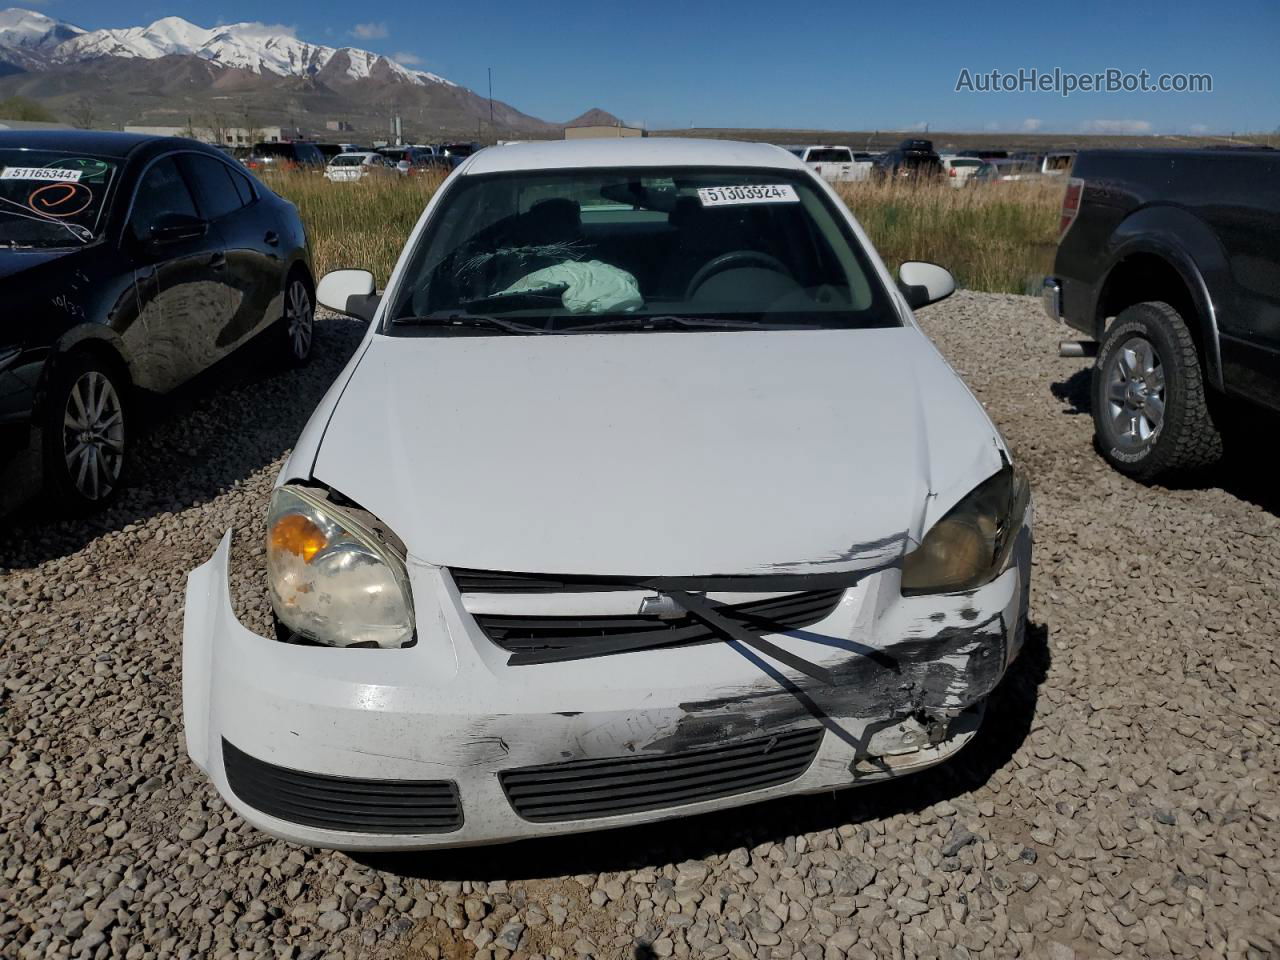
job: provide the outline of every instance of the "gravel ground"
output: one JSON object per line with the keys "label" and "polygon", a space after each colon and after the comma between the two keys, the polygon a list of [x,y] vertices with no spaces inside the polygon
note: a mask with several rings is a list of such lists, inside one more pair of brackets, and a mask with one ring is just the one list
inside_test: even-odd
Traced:
{"label": "gravel ground", "polygon": [[1038,541],[1028,648],[994,698],[983,734],[949,765],[891,784],[602,835],[426,855],[363,858],[294,848],[256,833],[232,815],[184,756],[179,677],[184,578],[232,524],[245,532],[234,563],[241,596],[258,592],[261,521],[272,479],[307,415],[360,337],[360,327],[332,317],[320,320],[317,361],[306,371],[277,375],[251,357],[167,406],[143,440],[136,486],[108,514],[78,523],[25,514],[0,529],[0,947],[4,957],[620,957],[919,957],[1273,956],[1280,952],[1277,606],[1280,544],[1277,491],[1242,468],[1223,469],[1195,489],[1142,488],[1104,467],[1093,451],[1081,363],[1054,356],[1059,332],[1027,297],[962,294],[924,314],[926,327],[986,405],[1035,480]]}

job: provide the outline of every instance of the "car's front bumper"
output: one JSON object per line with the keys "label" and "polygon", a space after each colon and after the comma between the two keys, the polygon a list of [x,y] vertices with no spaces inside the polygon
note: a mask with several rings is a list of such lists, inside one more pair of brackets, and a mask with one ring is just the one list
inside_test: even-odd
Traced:
{"label": "car's front bumper", "polygon": [[[231,607],[227,584],[231,534],[188,581],[183,647],[183,699],[188,751],[230,805],[257,827],[292,842],[343,849],[406,849],[481,843],[630,824],[873,781],[934,765],[959,750],[975,734],[983,704],[1022,645],[1032,542],[1025,527],[1011,568],[990,584],[962,594],[902,599],[896,569],[870,576],[848,590],[829,618],[769,641],[832,671],[834,683],[823,684],[732,641],[531,666],[507,666],[507,654],[481,634],[446,570],[410,563],[418,627],[417,645],[396,651],[328,649],[287,644],[258,636],[239,623]],[[520,768],[601,758],[695,759],[716,748],[787,735],[812,730],[814,758],[795,778],[760,789],[641,811],[536,822],[518,816],[500,777]],[[460,825],[418,833],[384,832],[365,824],[352,829],[327,829],[273,816],[245,801],[228,783],[227,755],[241,784],[254,761],[271,782],[302,778],[296,789],[332,814],[330,789],[356,791],[390,780],[384,793],[395,794],[397,782],[456,785]]]}

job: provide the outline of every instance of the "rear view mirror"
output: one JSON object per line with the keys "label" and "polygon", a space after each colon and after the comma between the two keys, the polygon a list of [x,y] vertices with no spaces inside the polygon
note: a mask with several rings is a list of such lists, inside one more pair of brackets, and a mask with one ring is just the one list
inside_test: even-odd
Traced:
{"label": "rear view mirror", "polygon": [[956,286],[952,273],[940,266],[929,262],[909,261],[901,265],[898,272],[898,287],[911,308],[916,309],[943,300],[955,291]]}
{"label": "rear view mirror", "polygon": [[374,276],[369,271],[354,269],[342,269],[325,274],[317,285],[316,296],[320,304],[339,313],[368,322],[372,320],[380,300],[376,292]]}
{"label": "rear view mirror", "polygon": [[179,212],[168,212],[159,215],[150,227],[148,238],[151,243],[161,245],[196,239],[205,235],[208,231],[208,223],[199,217]]}

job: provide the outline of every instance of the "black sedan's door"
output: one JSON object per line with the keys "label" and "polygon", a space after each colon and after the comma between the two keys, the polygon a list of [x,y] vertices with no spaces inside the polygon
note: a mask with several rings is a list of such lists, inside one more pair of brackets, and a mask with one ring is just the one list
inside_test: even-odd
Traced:
{"label": "black sedan's door", "polygon": [[216,227],[225,245],[227,260],[226,280],[230,307],[225,323],[215,334],[206,347],[213,358],[222,358],[282,315],[281,297],[284,286],[279,234],[249,179],[218,158],[187,152],[180,159],[202,215]]}
{"label": "black sedan's door", "polygon": [[124,242],[130,245],[135,265],[135,277],[146,336],[138,357],[142,385],[161,392],[172,389],[213,363],[211,345],[230,318],[231,308],[225,247],[218,229],[201,217],[173,154],[156,160],[145,172],[136,192]]}

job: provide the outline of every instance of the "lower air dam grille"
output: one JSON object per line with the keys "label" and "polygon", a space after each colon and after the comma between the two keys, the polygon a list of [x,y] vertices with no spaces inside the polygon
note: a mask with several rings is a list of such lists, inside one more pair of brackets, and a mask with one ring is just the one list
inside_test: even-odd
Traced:
{"label": "lower air dam grille", "polygon": [[672,754],[577,760],[511,770],[500,773],[501,784],[514,810],[522,818],[536,823],[605,817],[678,806],[741,794],[782,784],[802,776],[814,759],[822,740],[823,728],[815,727]]}
{"label": "lower air dam grille", "polygon": [[456,785],[448,780],[415,781],[354,778],[308,773],[267,763],[248,755],[223,738],[222,744],[224,767],[230,789],[249,806],[279,819],[309,826],[344,832],[386,834],[421,834],[450,832],[460,828],[464,819]]}

